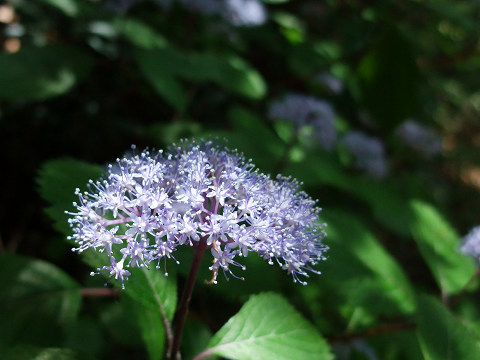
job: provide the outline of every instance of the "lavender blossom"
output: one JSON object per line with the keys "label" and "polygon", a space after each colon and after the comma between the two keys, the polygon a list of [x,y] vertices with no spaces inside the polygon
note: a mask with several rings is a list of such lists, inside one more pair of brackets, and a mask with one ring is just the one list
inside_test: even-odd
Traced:
{"label": "lavender blossom", "polygon": [[480,226],[475,226],[462,240],[462,245],[460,249],[462,253],[475,257],[477,261],[480,261]]}
{"label": "lavender blossom", "polygon": [[334,123],[335,121],[335,114],[333,109],[330,104],[326,102],[313,97],[294,93],[289,93],[282,100],[273,102],[268,113],[268,117],[272,119],[282,119],[287,120],[293,123],[298,131],[305,126],[312,126],[317,140],[320,146],[327,150],[331,150],[337,139],[337,134]]}
{"label": "lavender blossom", "polygon": [[350,131],[343,137],[342,142],[353,156],[355,160],[355,164],[357,168],[363,170],[371,176],[378,179],[383,178],[387,175],[388,171],[384,147],[380,141],[361,132],[357,131]]}
{"label": "lavender blossom", "polygon": [[307,271],[319,273],[311,267],[324,258],[323,254],[328,248],[321,242],[325,235],[322,224],[317,223],[320,210],[306,193],[299,191],[300,184],[295,180],[279,176],[275,181],[253,169],[254,165],[236,152],[218,147],[207,141],[189,143],[182,141],[179,145],[175,145],[167,152],[146,150],[136,155],[127,156],[110,165],[105,179],[97,182],[90,181],[89,191],[82,193],[78,190],[79,202],[74,204],[77,210],[69,220],[74,234],[70,237],[79,245],[74,251],[81,252],[90,248],[107,253],[111,263],[91,274],[103,272],[123,283],[130,274],[127,268],[148,267],[153,263],[158,268],[169,258],[173,258],[177,247],[183,245],[201,249],[210,249],[213,259],[211,283],[215,283],[219,269],[237,278],[232,272],[231,265],[246,269],[236,260],[254,251],[271,264],[276,262],[292,276],[295,282],[306,283],[298,276],[308,276]]}
{"label": "lavender blossom", "polygon": [[433,131],[412,120],[407,120],[398,127],[396,131],[397,136],[410,148],[422,154],[426,157],[429,158],[441,152],[442,146],[442,141]]}

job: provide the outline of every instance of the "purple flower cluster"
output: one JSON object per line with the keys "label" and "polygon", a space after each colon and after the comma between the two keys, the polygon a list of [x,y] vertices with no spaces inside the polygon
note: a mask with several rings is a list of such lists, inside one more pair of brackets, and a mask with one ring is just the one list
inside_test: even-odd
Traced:
{"label": "purple flower cluster", "polygon": [[396,131],[397,136],[410,148],[422,154],[428,158],[440,153],[442,149],[442,141],[433,131],[412,120],[407,120],[398,127]]}
{"label": "purple flower cluster", "polygon": [[480,226],[476,226],[463,238],[462,245],[460,249],[462,253],[473,256],[480,262]]}
{"label": "purple flower cluster", "polygon": [[185,142],[175,145],[167,152],[146,150],[139,154],[124,157],[108,167],[108,176],[102,181],[90,182],[90,191],[81,193],[77,190],[80,201],[74,204],[78,212],[72,213],[69,222],[74,234],[70,237],[79,245],[73,250],[81,252],[89,248],[108,253],[111,264],[97,270],[123,282],[130,274],[128,267],[148,267],[152,262],[159,268],[162,259],[172,258],[177,246],[184,245],[202,249],[210,249],[213,259],[210,269],[214,273],[211,282],[215,282],[219,269],[236,277],[230,269],[231,265],[245,268],[235,260],[253,251],[272,264],[276,262],[299,282],[305,284],[298,276],[308,276],[307,271],[318,273],[311,267],[324,258],[323,254],[328,248],[321,242],[325,235],[322,224],[317,223],[320,210],[306,193],[299,191],[299,182],[279,176],[275,181],[253,169],[254,165],[239,154],[216,146],[212,142],[202,141],[201,143]]}
{"label": "purple flower cluster", "polygon": [[342,143],[353,156],[355,160],[355,164],[357,168],[364,171],[371,176],[378,179],[383,178],[387,175],[388,169],[385,154],[385,150],[382,142],[359,131],[349,131],[342,139]]}
{"label": "purple flower cluster", "polygon": [[272,119],[283,119],[292,122],[298,130],[306,126],[311,126],[319,144],[321,146],[327,150],[331,150],[337,139],[337,133],[335,127],[335,114],[333,109],[330,104],[326,102],[313,97],[300,94],[290,93],[281,100],[273,102],[269,109],[268,117]]}

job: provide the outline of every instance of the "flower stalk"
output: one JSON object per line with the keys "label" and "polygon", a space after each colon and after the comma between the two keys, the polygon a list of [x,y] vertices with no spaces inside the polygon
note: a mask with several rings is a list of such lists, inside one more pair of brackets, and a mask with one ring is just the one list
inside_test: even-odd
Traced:
{"label": "flower stalk", "polygon": [[194,256],[184,288],[181,300],[175,318],[175,322],[176,326],[172,343],[167,352],[167,359],[176,360],[181,360],[180,348],[184,326],[188,314],[188,310],[192,295],[198,273],[206,247],[206,242],[203,238],[195,249]]}

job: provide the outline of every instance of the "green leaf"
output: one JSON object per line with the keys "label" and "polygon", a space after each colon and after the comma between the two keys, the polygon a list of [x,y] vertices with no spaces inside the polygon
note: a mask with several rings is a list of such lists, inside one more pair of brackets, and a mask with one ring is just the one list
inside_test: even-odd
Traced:
{"label": "green leaf", "polygon": [[185,109],[187,100],[185,92],[180,83],[175,79],[174,74],[168,66],[168,64],[175,64],[177,61],[168,62],[166,67],[166,59],[163,58],[163,53],[154,52],[150,50],[138,50],[135,54],[136,60],[141,72],[146,80],[150,83],[160,96],[177,110],[181,111]]}
{"label": "green leaf", "polygon": [[162,318],[162,312],[158,309],[152,309],[134,300],[128,296],[124,296],[122,299],[125,305],[135,318],[142,338],[145,344],[150,360],[159,360],[163,359],[165,351],[165,346],[166,332]]}
{"label": "green leaf", "polygon": [[54,220],[54,228],[65,235],[71,234],[71,230],[68,224],[69,215],[64,211],[74,211],[73,202],[78,201],[78,196],[75,195],[75,188],[85,189],[87,184],[90,179],[95,180],[99,178],[103,171],[102,167],[77,160],[65,158],[52,160],[45,163],[40,167],[37,179],[38,189],[42,198],[51,205],[45,210],[49,216]]}
{"label": "green leaf", "polygon": [[116,27],[117,31],[121,33],[133,44],[139,47],[148,49],[157,47],[161,48],[166,47],[168,43],[165,37],[159,33],[154,29],[140,20],[133,18],[117,18],[114,23]]}
{"label": "green leaf", "polygon": [[[275,166],[275,160],[280,158],[285,146],[281,140],[264,124],[263,119],[253,112],[245,107],[236,106],[231,108],[228,115],[230,121],[233,127],[233,131],[226,135],[230,147],[235,148],[244,153],[247,158],[252,158],[256,166],[265,171],[273,171]],[[249,142],[244,140],[249,138]]]}
{"label": "green leaf", "polygon": [[472,259],[463,255],[459,251],[460,238],[456,232],[444,217],[430,204],[417,200],[411,200],[410,205],[412,212],[412,217],[410,229],[421,253],[441,289],[448,294],[453,294],[462,290],[476,271],[476,267]]}
{"label": "green leaf", "polygon": [[34,343],[38,345],[60,345],[62,340],[61,329],[71,324],[75,320],[80,306],[81,298],[78,284],[65,273],[53,265],[44,261],[32,259],[16,255],[3,253],[0,257],[0,319],[0,343],[11,344],[25,342]]}
{"label": "green leaf", "polygon": [[[163,309],[167,318],[170,320],[172,319],[176,308],[177,295],[175,271],[166,277],[161,269],[157,269],[153,267],[149,270],[144,267],[141,268],[129,268],[131,274],[124,290],[125,294],[144,306],[153,310]],[[116,287],[121,287],[121,283],[116,282]]]}
{"label": "green leaf", "polygon": [[19,102],[29,102],[42,100],[63,94],[69,91],[90,72],[93,62],[89,54],[77,48],[63,45],[40,47],[27,47],[14,54],[0,54],[0,77],[3,83],[9,85],[0,87],[0,99]]}
{"label": "green leaf", "polygon": [[145,49],[136,51],[136,58],[141,71],[145,77],[162,97],[178,110],[184,109],[186,104],[186,95],[177,79],[186,80],[199,83],[212,82],[230,91],[248,98],[257,99],[262,98],[266,92],[266,85],[259,72],[252,68],[242,59],[234,55],[209,53],[185,53],[170,47],[159,49]]}
{"label": "green leaf", "polygon": [[[148,352],[150,360],[161,360],[164,356],[166,332],[164,325],[165,322],[171,322],[176,309],[177,297],[177,292],[175,275],[170,274],[167,278],[162,271],[153,267],[149,270],[144,268],[129,268],[131,275],[125,286],[123,292],[130,300],[126,299],[126,302],[133,311],[135,316]],[[121,288],[121,282],[113,282],[116,287]]]}
{"label": "green leaf", "polygon": [[266,93],[267,87],[260,73],[251,67],[242,59],[234,55],[226,55],[208,54],[211,58],[211,60],[208,64],[211,72],[211,80],[226,89],[243,96],[254,99],[260,99],[264,97]]}
{"label": "green leaf", "polygon": [[79,6],[78,2],[75,0],[40,0],[58,9],[67,15],[71,17],[74,17],[78,15],[80,9]]}
{"label": "green leaf", "polygon": [[63,348],[44,348],[32,346],[30,345],[23,344],[7,349],[4,351],[0,350],[0,358],[4,360],[69,360],[80,359],[71,349]]}
{"label": "green leaf", "polygon": [[437,300],[430,296],[423,295],[419,297],[418,313],[417,314],[418,321],[417,336],[425,360],[451,360],[464,359],[475,360],[480,359],[480,340],[470,331],[451,313]]}
{"label": "green leaf", "polygon": [[[343,211],[330,210],[321,213],[322,221],[326,221],[328,225],[326,229],[328,235],[325,242],[330,248],[326,255],[328,259],[319,265],[323,277],[317,281],[331,283],[341,300],[342,311],[345,316],[351,316],[356,311],[360,310],[371,318],[380,315],[388,315],[413,312],[415,308],[415,301],[413,289],[403,270],[397,262],[384,248],[362,222],[355,217]],[[341,282],[342,286],[338,286]]]}
{"label": "green leaf", "polygon": [[286,359],[333,360],[327,343],[311,324],[309,324],[282,296],[271,293],[264,293],[259,295],[252,296],[244,305],[237,314],[233,317],[217,332],[209,343],[209,348],[203,354],[214,354],[232,359],[274,359],[279,360]]}

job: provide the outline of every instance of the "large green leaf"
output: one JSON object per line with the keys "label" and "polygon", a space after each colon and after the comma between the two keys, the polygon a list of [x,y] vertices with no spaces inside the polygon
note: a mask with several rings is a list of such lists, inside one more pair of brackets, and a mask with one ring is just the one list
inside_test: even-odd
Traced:
{"label": "large green leaf", "polygon": [[135,54],[137,62],[141,72],[146,80],[150,83],[160,96],[176,109],[180,111],[185,109],[186,103],[186,95],[185,91],[178,80],[174,78],[175,73],[167,66],[164,64],[176,64],[176,61],[168,61],[163,58],[163,53],[153,52],[150,50],[138,50]]}
{"label": "large green leaf", "polygon": [[327,222],[328,226],[326,230],[328,235],[325,241],[330,248],[326,254],[328,259],[319,265],[322,275],[320,282],[332,283],[333,290],[340,299],[340,309],[344,316],[350,317],[355,311],[360,311],[371,317],[413,312],[415,307],[414,292],[410,283],[403,270],[393,257],[389,254],[362,222],[350,214],[343,211],[335,211],[331,209],[321,214],[322,220]]}
{"label": "large green leaf", "polygon": [[77,48],[63,45],[40,47],[27,47],[14,54],[0,54],[0,76],[3,84],[0,88],[0,99],[19,102],[26,102],[42,100],[66,93],[89,73],[92,67],[93,61],[89,54]]}
{"label": "large green leaf", "polygon": [[78,284],[65,273],[53,265],[44,261],[32,259],[17,255],[2,253],[0,257],[0,320],[0,343],[12,344],[25,342],[39,345],[56,346],[60,345],[63,340],[61,329],[65,329],[77,316],[81,300],[81,295]]}
{"label": "large green leaf", "polygon": [[282,296],[271,293],[265,293],[258,295],[252,296],[236,315],[229,320],[213,337],[209,344],[209,348],[203,354],[216,354],[231,359],[289,359],[329,360],[333,358],[326,342],[313,326],[306,321]]}
{"label": "large green leaf", "polygon": [[65,158],[61,159],[50,160],[42,165],[39,170],[37,180],[41,197],[51,205],[45,210],[49,216],[54,220],[54,227],[64,235],[70,234],[71,230],[68,224],[69,215],[64,211],[74,211],[73,202],[78,201],[78,196],[75,195],[75,188],[85,189],[87,184],[90,179],[95,180],[99,178],[103,172],[102,167],[77,160]]}
{"label": "large green leaf", "polygon": [[411,225],[410,229],[421,253],[441,289],[448,294],[456,293],[462,290],[476,271],[476,267],[472,259],[463,255],[459,251],[460,238],[456,232],[448,222],[439,212],[436,208],[429,204],[418,200],[412,200],[410,204],[412,215]]}
{"label": "large green leaf", "polygon": [[170,47],[159,48],[139,49],[136,53],[136,59],[142,73],[160,95],[173,106],[179,110],[185,109],[186,95],[178,80],[182,79],[200,83],[212,82],[230,91],[248,98],[258,99],[263,97],[266,92],[266,84],[259,73],[238,56],[230,54],[217,54],[208,52],[188,54]]}
{"label": "large green leaf", "polygon": [[451,313],[436,299],[432,297],[424,295],[419,297],[418,311],[417,316],[418,320],[417,337],[421,347],[423,354],[425,360],[453,360],[462,359],[475,360],[480,359],[480,340],[470,331]]}

